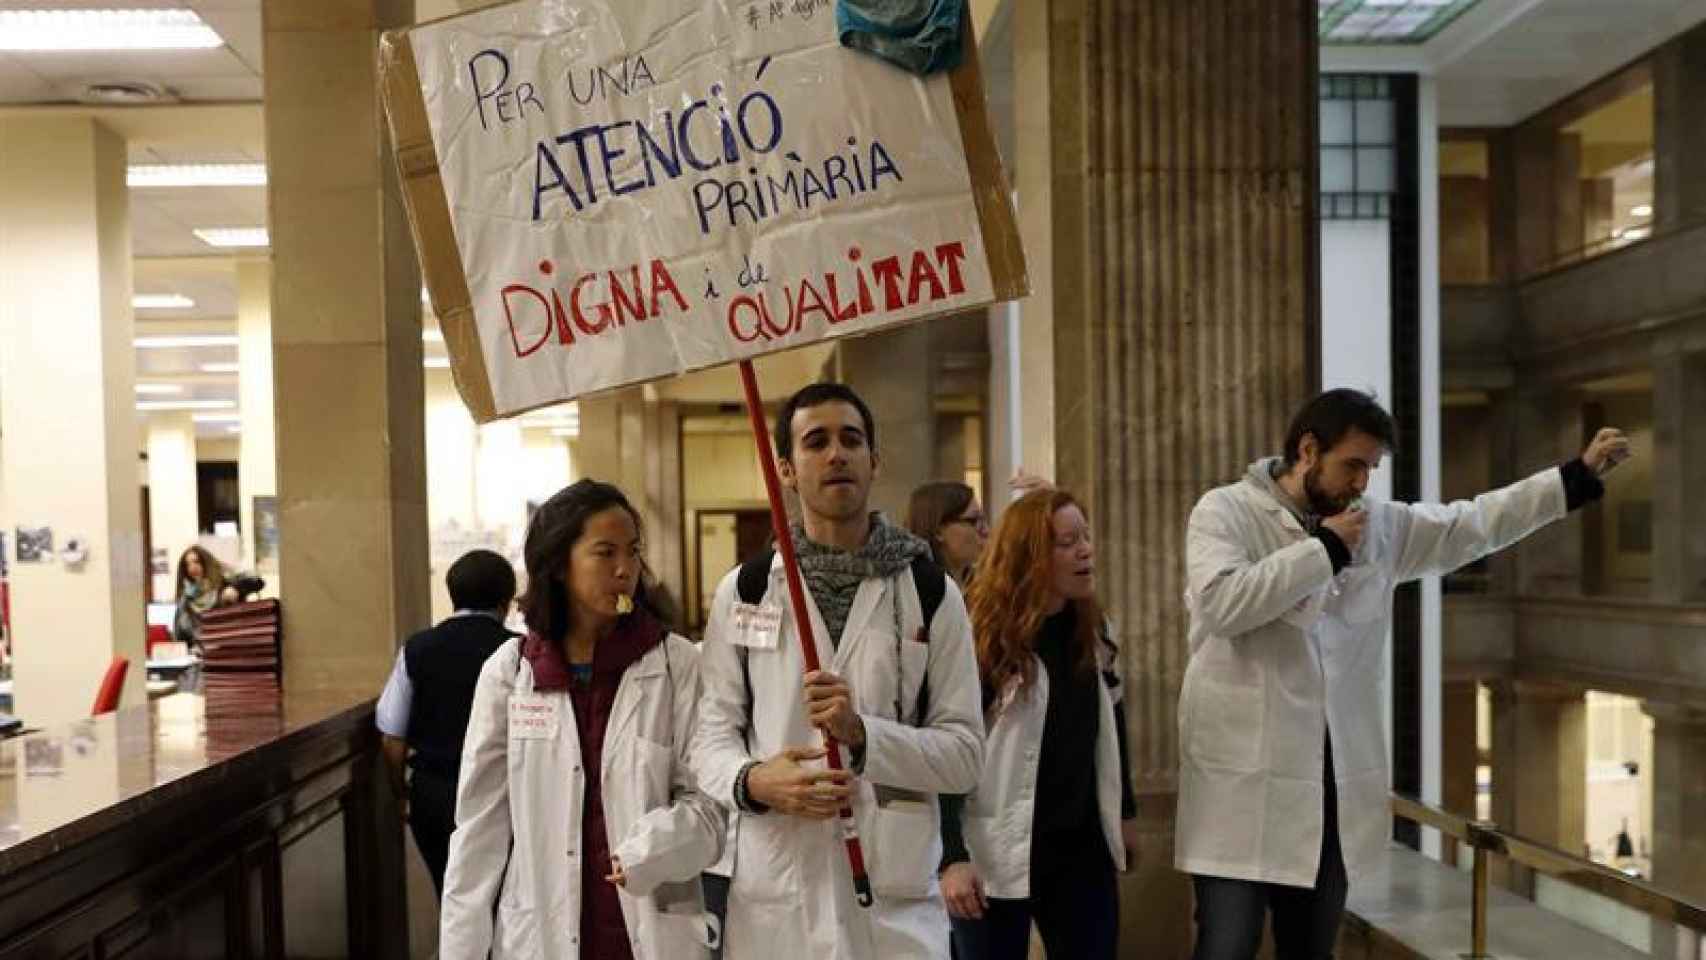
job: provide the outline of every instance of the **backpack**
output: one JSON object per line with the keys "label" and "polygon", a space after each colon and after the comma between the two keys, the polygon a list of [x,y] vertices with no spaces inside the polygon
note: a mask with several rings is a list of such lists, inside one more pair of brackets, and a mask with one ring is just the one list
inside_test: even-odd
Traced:
{"label": "backpack", "polygon": [[[911,561],[910,569],[920,603],[922,619],[917,640],[927,641],[933,618],[946,593],[946,572],[930,558],[920,556]],[[741,564],[737,578],[737,594],[742,603],[757,605],[768,590],[770,570],[776,553],[773,546]],[[929,709],[929,686],[927,673],[920,683],[915,709],[914,726],[921,726]],[[748,669],[744,656],[741,663],[744,674]],[[750,701],[750,677],[748,673],[746,683]]]}

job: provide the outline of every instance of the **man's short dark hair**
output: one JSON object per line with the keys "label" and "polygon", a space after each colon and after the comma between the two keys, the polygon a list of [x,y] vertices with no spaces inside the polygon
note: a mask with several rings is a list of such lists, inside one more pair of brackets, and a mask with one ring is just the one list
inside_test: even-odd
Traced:
{"label": "man's short dark hair", "polygon": [[778,457],[791,461],[792,447],[792,421],[797,411],[814,407],[831,402],[844,402],[853,406],[863,418],[866,442],[873,453],[877,448],[876,425],[869,407],[855,391],[847,385],[836,382],[819,382],[807,386],[796,392],[786,401],[778,414],[774,428],[774,441]]}
{"label": "man's short dark hair", "polygon": [[1305,435],[1315,435],[1321,454],[1325,454],[1354,428],[1378,440],[1388,451],[1395,450],[1398,441],[1395,421],[1372,394],[1349,388],[1339,388],[1323,392],[1304,405],[1293,419],[1285,439],[1284,456],[1287,467],[1294,466],[1300,459],[1300,444]]}
{"label": "man's short dark hair", "polygon": [[453,606],[460,610],[489,610],[506,609],[517,593],[517,580],[513,567],[507,559],[491,550],[477,549],[465,554],[452,564],[446,575],[446,584]]}

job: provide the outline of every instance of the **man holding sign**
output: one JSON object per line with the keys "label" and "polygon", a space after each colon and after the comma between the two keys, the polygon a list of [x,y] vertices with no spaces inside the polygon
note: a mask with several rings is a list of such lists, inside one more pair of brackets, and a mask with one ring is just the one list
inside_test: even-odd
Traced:
{"label": "man holding sign", "polygon": [[[844,385],[815,383],[791,397],[777,417],[775,435],[783,483],[799,495],[802,522],[794,531],[822,670],[806,673],[780,559],[765,557],[725,576],[713,603],[702,658],[705,691],[694,763],[703,789],[739,814],[725,934],[725,957],[807,957],[846,960],[948,957],[948,918],[934,879],[941,853],[936,794],[969,792],[978,781],[983,756],[980,698],[970,626],[959,590],[930,565],[928,545],[868,510],[870,486],[878,466],[875,426],[866,403]],[[876,899],[867,910],[860,907],[836,818],[838,809],[850,799]],[[849,771],[826,770],[820,737],[837,739],[852,756]]]}

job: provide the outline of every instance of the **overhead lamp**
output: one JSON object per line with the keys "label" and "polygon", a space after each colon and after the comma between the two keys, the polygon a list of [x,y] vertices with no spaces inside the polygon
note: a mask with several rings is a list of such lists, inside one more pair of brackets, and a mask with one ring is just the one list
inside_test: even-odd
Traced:
{"label": "overhead lamp", "polygon": [[222,248],[244,248],[267,247],[270,242],[267,229],[263,227],[240,227],[238,228],[200,228],[193,231],[198,238],[210,246]]}
{"label": "overhead lamp", "polygon": [[34,10],[0,10],[0,52],[67,52],[206,49],[224,46],[224,40],[192,10],[182,9],[115,10],[38,9]]}
{"label": "overhead lamp", "polygon": [[574,438],[579,436],[579,429],[577,425],[576,427],[560,427],[551,429],[551,435],[559,437]]}
{"label": "overhead lamp", "polygon": [[449,369],[451,365],[449,357],[428,357],[422,362],[425,369]]}
{"label": "overhead lamp", "polygon": [[136,383],[135,392],[139,395],[149,396],[176,395],[184,392],[184,387],[178,384],[164,383]]}
{"label": "overhead lamp", "polygon": [[227,427],[225,433],[232,435],[236,435],[241,434],[241,426],[233,425]]}
{"label": "overhead lamp", "polygon": [[224,186],[264,186],[267,182],[266,164],[256,163],[235,164],[133,165],[127,169],[127,186],[137,188],[215,187]]}
{"label": "overhead lamp", "polygon": [[227,374],[239,372],[239,364],[234,362],[214,362],[200,364],[199,368],[203,373],[216,374]]}
{"label": "overhead lamp", "polygon": [[234,335],[197,335],[176,335],[144,336],[135,338],[134,346],[139,349],[167,349],[213,347],[235,347],[239,339]]}
{"label": "overhead lamp", "polygon": [[1653,207],[1649,204],[1640,204],[1631,208],[1630,212],[1631,216],[1638,218],[1646,218],[1651,216],[1653,212]]}
{"label": "overhead lamp", "polygon": [[180,294],[135,294],[132,299],[133,309],[144,310],[190,309],[196,305],[194,300]]}
{"label": "overhead lamp", "polygon": [[206,410],[227,410],[236,408],[236,400],[173,400],[171,401],[138,401],[135,408],[140,412],[189,411]]}
{"label": "overhead lamp", "polygon": [[199,424],[234,424],[242,422],[240,414],[234,413],[199,413],[192,416],[192,421]]}

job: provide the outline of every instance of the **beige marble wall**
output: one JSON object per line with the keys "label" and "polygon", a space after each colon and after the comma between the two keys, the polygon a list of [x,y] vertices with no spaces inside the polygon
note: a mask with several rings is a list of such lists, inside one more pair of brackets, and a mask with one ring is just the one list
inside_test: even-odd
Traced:
{"label": "beige marble wall", "polygon": [[375,55],[379,30],[413,21],[410,0],[324,0],[310,4],[272,0],[263,6],[270,217],[273,256],[272,335],[281,536],[280,578],[285,584],[285,686],[292,690],[380,689],[402,636],[427,624],[429,613],[419,275],[383,127]]}
{"label": "beige marble wall", "polygon": [[0,519],[12,552],[16,526],[52,526],[57,550],[74,536],[87,544],[87,560],[68,566],[55,555],[42,562],[10,565],[16,712],[36,727],[87,715],[106,667],[115,655],[130,659],[122,702],[135,705],[144,699],[144,566],[137,456],[140,443],[135,403],[130,222],[125,181],[126,145],[119,135],[92,119],[49,114],[23,114],[0,120],[0,379],[0,469],[4,469],[5,510]]}

